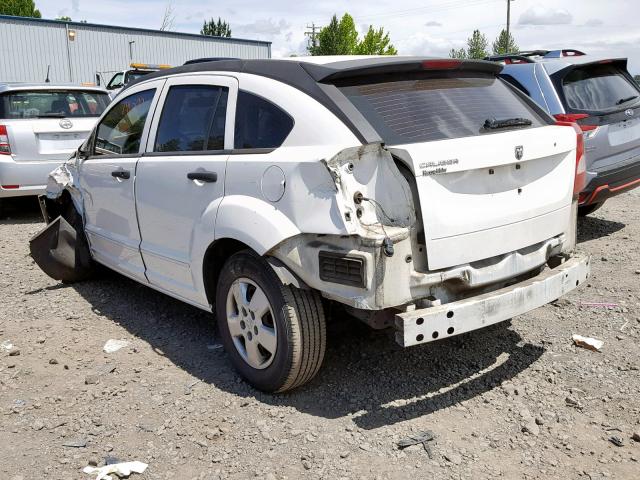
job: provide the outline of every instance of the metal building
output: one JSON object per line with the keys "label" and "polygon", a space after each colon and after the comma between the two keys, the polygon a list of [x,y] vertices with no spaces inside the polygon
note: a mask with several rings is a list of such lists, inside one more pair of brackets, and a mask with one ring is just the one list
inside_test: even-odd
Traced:
{"label": "metal building", "polygon": [[206,57],[271,58],[271,42],[231,38],[214,37],[183,33],[73,22],[6,16],[0,15],[0,82],[40,82],[45,81],[48,69],[51,82],[89,83],[95,81],[97,72],[107,82],[113,73],[126,69],[131,62],[153,64],[181,65],[189,59]]}

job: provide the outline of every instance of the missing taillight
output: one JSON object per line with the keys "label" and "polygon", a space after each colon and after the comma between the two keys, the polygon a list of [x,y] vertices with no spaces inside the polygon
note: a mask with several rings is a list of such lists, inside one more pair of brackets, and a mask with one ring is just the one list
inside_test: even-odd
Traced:
{"label": "missing taillight", "polygon": [[584,140],[584,135],[582,130],[579,125],[574,122],[558,121],[555,125],[566,126],[571,126],[576,133],[576,138],[577,142],[576,147],[576,164],[575,173],[573,194],[578,195],[586,186],[586,166]]}
{"label": "missing taillight", "polygon": [[11,150],[9,142],[7,129],[5,125],[0,125],[0,154],[5,155],[11,155]]}

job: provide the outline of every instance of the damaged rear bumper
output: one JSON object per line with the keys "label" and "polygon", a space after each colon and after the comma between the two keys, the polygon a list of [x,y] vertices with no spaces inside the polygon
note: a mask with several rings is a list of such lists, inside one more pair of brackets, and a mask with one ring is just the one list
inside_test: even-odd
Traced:
{"label": "damaged rear bumper", "polygon": [[532,279],[495,291],[458,301],[438,306],[401,313],[395,316],[396,342],[405,347],[425,343],[478,329],[507,320],[553,301],[572,290],[585,281],[590,271],[590,256],[575,256],[556,268],[547,270]]}

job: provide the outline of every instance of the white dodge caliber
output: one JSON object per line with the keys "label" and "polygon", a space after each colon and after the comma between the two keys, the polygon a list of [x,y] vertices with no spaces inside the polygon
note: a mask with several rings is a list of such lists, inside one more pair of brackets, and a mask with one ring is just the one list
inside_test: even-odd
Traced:
{"label": "white dodge caliber", "polygon": [[127,87],[105,113],[86,142],[68,162],[52,174],[46,196],[41,203],[48,226],[31,240],[31,255],[48,275],[69,283],[89,277],[97,262],[152,288],[214,313],[224,346],[233,365],[250,384],[264,391],[282,392],[306,383],[318,372],[326,349],[325,307],[328,302],[339,302],[350,315],[376,328],[394,328],[399,345],[409,346],[446,338],[500,322],[554,300],[584,282],[589,272],[589,258],[575,253],[576,200],[585,180],[582,135],[573,124],[558,124],[527,97],[496,76],[502,67],[494,63],[407,57],[316,57],[285,60],[226,60],[190,65],[152,74]]}

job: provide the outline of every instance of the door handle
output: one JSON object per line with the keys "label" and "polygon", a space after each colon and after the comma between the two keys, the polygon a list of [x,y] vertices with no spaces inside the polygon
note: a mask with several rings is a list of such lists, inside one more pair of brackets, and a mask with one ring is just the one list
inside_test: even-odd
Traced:
{"label": "door handle", "polygon": [[126,170],[119,170],[115,171],[111,172],[112,177],[116,178],[125,179],[129,179],[130,177],[130,171]]}
{"label": "door handle", "polygon": [[187,173],[187,178],[190,180],[196,180],[208,183],[212,183],[217,181],[217,172],[201,171],[195,171]]}

